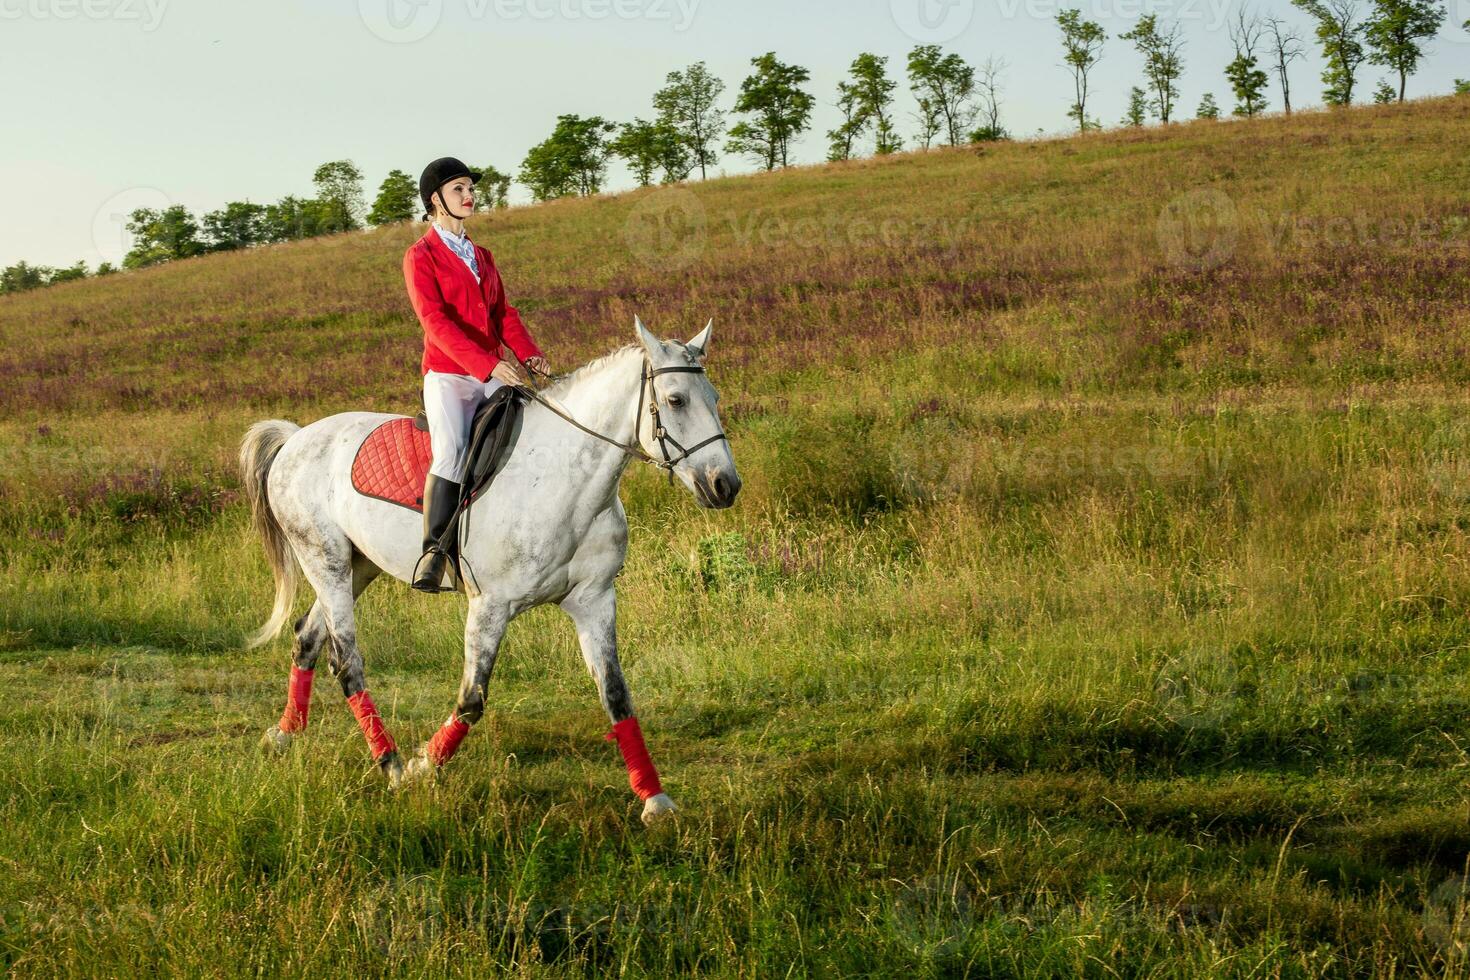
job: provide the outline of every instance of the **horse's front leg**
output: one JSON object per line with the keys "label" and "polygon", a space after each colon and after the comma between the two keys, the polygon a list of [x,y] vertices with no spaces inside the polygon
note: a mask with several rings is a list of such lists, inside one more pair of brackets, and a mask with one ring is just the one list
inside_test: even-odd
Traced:
{"label": "horse's front leg", "polygon": [[649,824],[675,812],[674,802],[663,791],[657,771],[650,759],[622,672],[617,651],[615,615],[616,598],[612,582],[596,586],[578,585],[560,605],[573,620],[587,666],[597,685],[602,704],[614,726],[606,739],[616,741],[626,764],[631,788],[645,803],[641,816],[644,823]]}
{"label": "horse's front leg", "polygon": [[498,648],[508,625],[510,614],[507,607],[482,595],[471,599],[466,624],[464,669],[455,708],[436,734],[422,746],[405,768],[404,782],[426,777],[450,760],[471,728],[483,715],[488,685],[498,653]]}

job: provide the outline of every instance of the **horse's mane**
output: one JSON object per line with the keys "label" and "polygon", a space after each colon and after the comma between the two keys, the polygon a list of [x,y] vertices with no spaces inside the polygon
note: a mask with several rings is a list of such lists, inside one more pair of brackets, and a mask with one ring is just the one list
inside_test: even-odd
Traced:
{"label": "horse's mane", "polygon": [[[639,343],[630,343],[604,354],[565,374],[555,376],[548,384],[545,390],[553,396],[562,394],[577,381],[590,377],[607,368],[614,360],[631,351],[642,349]],[[697,363],[693,355],[689,354],[685,345],[677,341],[668,341],[669,345],[684,354],[691,365]]]}

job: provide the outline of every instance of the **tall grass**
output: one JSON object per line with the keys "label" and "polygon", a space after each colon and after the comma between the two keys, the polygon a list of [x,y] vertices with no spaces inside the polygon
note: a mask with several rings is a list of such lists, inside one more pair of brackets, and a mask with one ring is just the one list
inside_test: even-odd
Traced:
{"label": "tall grass", "polygon": [[[715,314],[711,367],[746,488],[735,510],[710,514],[642,468],[624,481],[633,542],[620,587],[620,643],[634,698],[682,822],[660,833],[643,831],[568,623],[555,609],[534,610],[509,631],[486,718],[436,786],[388,794],[324,675],[308,735],[284,762],[259,758],[253,743],[281,708],[289,644],[241,652],[269,605],[269,580],[229,472],[234,441],[264,413],[304,420],[344,408],[412,408],[418,341],[395,270],[409,227],[191,261],[2,299],[0,589],[0,961],[14,974],[478,975],[1363,976],[1466,975],[1468,852],[1470,434],[1461,357],[1470,284],[1463,136],[1470,102],[1442,100],[1399,107],[914,156],[493,214],[470,230],[490,244],[541,343],[565,367],[626,339],[634,311],[661,332],[689,335]],[[429,599],[387,582],[363,596],[359,625],[371,686],[401,745],[428,736],[451,704],[462,652],[462,598]],[[704,214],[672,240],[640,238],[640,215],[690,206]]]}

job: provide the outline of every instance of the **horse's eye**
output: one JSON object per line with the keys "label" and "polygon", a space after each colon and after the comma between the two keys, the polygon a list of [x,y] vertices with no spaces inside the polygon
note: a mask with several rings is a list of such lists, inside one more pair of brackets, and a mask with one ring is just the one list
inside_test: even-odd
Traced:
{"label": "horse's eye", "polygon": [[668,403],[670,407],[675,408],[682,407],[684,403],[684,399],[682,395],[674,394],[668,397]]}

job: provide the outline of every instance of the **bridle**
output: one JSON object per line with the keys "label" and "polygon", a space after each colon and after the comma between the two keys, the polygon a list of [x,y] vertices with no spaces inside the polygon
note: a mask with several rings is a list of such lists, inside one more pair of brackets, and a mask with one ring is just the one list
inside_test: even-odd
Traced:
{"label": "bridle", "polygon": [[[654,368],[648,355],[644,352],[640,376],[639,401],[636,411],[633,444],[625,444],[585,426],[541,393],[535,385],[535,375],[512,351],[512,356],[532,380],[532,387],[521,386],[521,391],[559,417],[580,430],[666,472],[672,484],[674,467],[707,445],[723,440],[729,441],[723,429],[687,449],[667,431],[662,423],[652,379],[662,374],[677,373],[705,374],[704,368],[699,365],[679,365]],[[642,448],[640,435],[645,399],[654,437],[657,441],[662,459],[655,457]],[[670,444],[677,452],[678,456],[669,456]]]}

